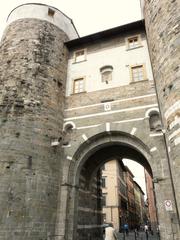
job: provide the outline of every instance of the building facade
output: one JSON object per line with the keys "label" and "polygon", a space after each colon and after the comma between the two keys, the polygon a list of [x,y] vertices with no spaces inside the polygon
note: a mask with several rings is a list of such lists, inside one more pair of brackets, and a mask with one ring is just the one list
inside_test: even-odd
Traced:
{"label": "building facade", "polygon": [[117,229],[119,232],[120,221],[119,223],[120,209],[120,202],[118,184],[119,169],[118,162],[115,160],[111,160],[113,161],[110,161],[104,165],[105,169],[103,170],[102,171],[102,181],[104,182],[102,185],[102,192],[104,200],[103,203],[103,214],[105,218],[104,219],[106,223],[113,222],[115,229]]}
{"label": "building facade", "polygon": [[133,180],[134,176],[127,166],[124,166],[123,163],[116,160],[112,160],[104,164],[102,172],[102,183],[103,205],[103,211],[104,223],[108,223],[113,222],[114,226],[117,231],[123,231],[124,224],[128,224],[130,230],[138,229],[146,223],[144,214],[145,212],[145,204],[144,193],[138,183]]}
{"label": "building facade", "polygon": [[103,204],[103,209],[104,223],[108,223],[113,222],[114,227],[117,231],[121,231],[122,229],[123,224],[127,221],[127,208],[128,204],[127,193],[127,188],[125,179],[124,175],[124,171],[125,169],[123,163],[116,160],[111,160],[105,164],[103,169],[102,172],[102,184]]}
{"label": "building facade", "polygon": [[134,190],[135,206],[135,218],[136,220],[134,228],[138,229],[139,230],[141,226],[143,226],[146,222],[144,220],[145,215],[144,217],[145,207],[145,202],[144,195],[145,195],[138,183],[135,180],[134,182]]}
{"label": "building facade", "polygon": [[145,179],[147,195],[148,214],[149,222],[153,230],[155,230],[157,227],[157,222],[158,224],[157,217],[157,213],[155,200],[154,185],[153,187],[152,177],[148,174],[146,170],[145,171]]}
{"label": "building facade", "polygon": [[[172,174],[169,170],[169,155],[167,154],[164,136],[158,121],[159,112],[148,49],[145,29],[143,20],[80,38],[71,20],[59,10],[43,4],[24,4],[14,9],[9,15],[6,29],[1,42],[0,51],[0,86],[1,96],[0,100],[1,136],[0,142],[1,164],[1,192],[0,199],[1,207],[0,239],[5,240],[65,239],[87,239],[93,236],[100,240],[102,233],[99,184],[98,173],[99,168],[110,159],[116,159],[129,158],[141,163],[152,176],[165,181],[158,181],[155,187],[157,200],[158,214],[162,240],[171,240],[173,235],[175,240],[179,238],[177,198],[174,193],[180,194],[178,188],[173,189]],[[174,116],[171,123],[177,125],[177,116],[172,115],[179,110],[177,88],[169,88],[176,94],[161,103],[167,120]],[[173,139],[179,132],[173,128],[173,134],[168,137],[174,140],[171,153],[174,160],[178,160],[178,139]],[[151,56],[153,52],[153,40],[159,38],[151,34],[151,31],[158,32],[150,23],[147,28]],[[157,1],[146,1],[145,10],[145,17],[147,25],[150,17],[148,9],[156,9],[153,4]],[[161,51],[156,51],[157,57],[153,58],[153,65],[158,58],[158,66],[162,55],[167,52],[163,47]],[[179,62],[176,53],[177,41],[172,47],[174,54],[169,54],[171,60]],[[163,204],[167,199],[172,201],[173,206],[172,211],[168,212]],[[173,0],[172,6],[176,5],[175,12],[171,11],[173,17],[180,4]],[[178,186],[178,166],[173,171]],[[171,82],[176,82],[175,75],[170,72]],[[155,78],[164,83],[161,76],[155,75]],[[161,73],[158,68],[153,68],[155,73]],[[171,42],[167,37],[164,46]],[[167,35],[174,40],[173,35]],[[162,21],[161,16],[157,25]],[[179,29],[174,26],[173,31]],[[87,202],[88,198],[94,201]],[[86,198],[86,203],[81,200]]]}

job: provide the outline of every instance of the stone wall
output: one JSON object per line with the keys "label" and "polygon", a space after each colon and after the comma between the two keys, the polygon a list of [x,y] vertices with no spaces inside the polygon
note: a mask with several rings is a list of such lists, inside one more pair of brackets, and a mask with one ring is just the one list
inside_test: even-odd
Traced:
{"label": "stone wall", "polygon": [[[126,158],[132,159],[142,164],[155,177],[166,179],[160,182],[155,186],[157,201],[159,222],[161,229],[161,238],[164,240],[171,240],[172,234],[172,228],[170,224],[170,220],[164,206],[164,201],[172,196],[172,192],[166,156],[164,149],[163,133],[159,130],[150,130],[148,112],[157,108],[157,102],[152,81],[140,81],[135,83],[110,89],[111,91],[107,90],[95,91],[96,92],[75,94],[66,98],[65,121],[73,123],[75,126],[70,135],[68,145],[64,146],[65,154],[67,161],[65,164],[69,175],[67,179],[69,183],[78,187],[79,179],[79,172],[89,161],[88,172],[99,167],[109,159],[113,157]],[[151,156],[149,159],[145,154],[149,163],[139,153],[142,151],[137,147],[127,148],[125,143],[121,142],[121,133],[130,137],[126,145],[130,147],[132,138],[138,145],[141,141]],[[79,203],[68,202],[69,209],[68,216],[72,216]],[[68,232],[71,232],[71,228],[76,229],[72,222],[68,226]],[[107,134],[107,139],[104,144],[104,148],[100,151],[103,146],[101,142]],[[119,140],[122,144],[117,150],[116,145]],[[91,158],[91,150],[95,154]],[[68,235],[68,240],[72,239],[72,236]],[[89,229],[94,227],[89,223]],[[94,147],[93,151],[91,148],[91,142]],[[118,138],[113,140],[114,134]],[[139,149],[133,153],[132,149]],[[87,157],[84,155],[87,150]],[[63,175],[67,175],[64,170]],[[108,103],[108,108],[105,107]]]}
{"label": "stone wall", "polygon": [[[92,177],[91,182],[87,181],[88,172],[88,168],[83,168],[81,172],[78,194],[78,200],[77,229],[77,236],[76,236],[78,240],[88,240],[92,239],[97,240],[101,239],[102,235],[102,215],[101,196],[102,198],[101,190],[100,171],[96,172],[97,177]],[[89,226],[93,226],[93,228],[89,228]]]}
{"label": "stone wall", "polygon": [[173,212],[178,213],[173,216],[169,216],[172,220],[173,224],[179,225],[180,200],[180,186],[179,182],[180,174],[180,130],[179,126],[180,122],[180,60],[179,56],[180,48],[180,27],[179,20],[180,2],[177,0],[167,1],[169,0],[160,1],[156,0],[146,1],[144,7],[144,14],[151,59],[158,96],[164,127],[166,132],[165,135],[169,152],[170,164],[170,169],[172,173],[172,184],[174,187],[174,198],[177,202],[173,206]]}
{"label": "stone wall", "polygon": [[0,133],[1,137],[0,142],[0,185],[1,189],[0,194],[1,215],[0,228],[0,239],[5,240],[13,239],[14,240],[32,240],[48,239],[48,236],[53,236],[55,231],[55,227],[59,186],[59,182],[61,178],[61,170],[62,162],[60,157],[61,151],[56,147],[52,147],[51,143],[56,140],[60,140],[62,136],[64,91],[67,65],[67,51],[63,44],[68,38],[62,31],[52,24],[45,21],[33,19],[21,19],[10,24],[7,28],[3,37],[0,48]]}

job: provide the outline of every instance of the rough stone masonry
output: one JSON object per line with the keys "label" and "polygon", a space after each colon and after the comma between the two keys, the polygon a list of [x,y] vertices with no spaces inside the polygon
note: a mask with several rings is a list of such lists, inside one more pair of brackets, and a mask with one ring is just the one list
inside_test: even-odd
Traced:
{"label": "rough stone masonry", "polygon": [[164,130],[169,154],[169,163],[172,174],[172,179],[174,187],[174,196],[175,194],[177,216],[172,216],[172,221],[176,221],[180,224],[179,220],[180,206],[180,157],[180,86],[180,20],[179,16],[180,6],[180,1],[174,0],[169,1],[167,0],[160,1],[156,0],[144,0],[144,14],[149,47],[154,75],[161,113],[164,126]]}
{"label": "rough stone masonry", "polygon": [[54,230],[56,217],[59,185],[59,180],[61,177],[61,159],[59,150],[55,147],[51,147],[51,142],[62,139],[64,88],[66,76],[67,52],[62,43],[68,39],[67,35],[52,24],[45,21],[33,19],[20,19],[9,25],[3,38],[1,43],[0,54],[0,60],[1,64],[0,69],[0,132],[1,136],[0,143],[1,152],[0,171],[1,178],[0,185],[0,213],[1,217],[0,224],[0,239],[47,239],[47,233],[50,235],[54,234]]}

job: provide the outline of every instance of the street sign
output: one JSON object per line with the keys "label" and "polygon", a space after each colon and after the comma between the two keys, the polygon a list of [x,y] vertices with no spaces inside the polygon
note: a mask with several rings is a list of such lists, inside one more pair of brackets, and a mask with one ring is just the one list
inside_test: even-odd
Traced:
{"label": "street sign", "polygon": [[173,210],[172,205],[172,201],[170,200],[165,200],[164,202],[166,211],[172,211]]}

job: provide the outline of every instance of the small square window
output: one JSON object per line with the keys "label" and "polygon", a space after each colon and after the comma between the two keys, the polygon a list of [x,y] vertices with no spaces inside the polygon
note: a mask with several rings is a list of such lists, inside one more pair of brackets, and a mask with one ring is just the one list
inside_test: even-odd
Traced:
{"label": "small square window", "polygon": [[75,57],[75,62],[79,62],[87,60],[86,59],[86,54],[85,49],[81,49],[83,50],[79,50],[74,53]]}
{"label": "small square window", "polygon": [[127,49],[133,49],[138,47],[142,45],[141,44],[140,35],[136,35],[138,36],[132,36],[134,37],[127,38]]}
{"label": "small square window", "polygon": [[76,79],[74,80],[73,93],[79,93],[84,92],[84,78],[78,78],[80,79]]}
{"label": "small square window", "polygon": [[55,11],[53,9],[49,8],[48,9],[48,15],[51,17],[53,17],[55,13]]}
{"label": "small square window", "polygon": [[146,79],[144,65],[135,65],[137,66],[133,66],[131,67],[131,71],[132,81],[134,82],[141,81]]}

